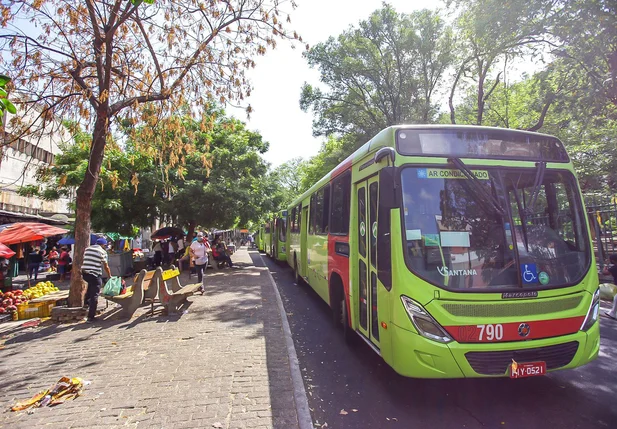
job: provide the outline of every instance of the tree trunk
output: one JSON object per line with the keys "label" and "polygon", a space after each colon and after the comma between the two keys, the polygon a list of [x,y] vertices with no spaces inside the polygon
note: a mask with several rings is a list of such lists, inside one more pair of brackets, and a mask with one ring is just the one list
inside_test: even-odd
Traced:
{"label": "tree trunk", "polygon": [[484,70],[482,66],[483,62],[478,61],[478,69],[479,73],[478,80],[477,106],[477,112],[476,125],[482,125],[483,115],[485,103],[484,96],[484,85],[486,77],[486,72],[488,72],[488,67]]}
{"label": "tree trunk", "polygon": [[467,61],[464,61],[458,70],[451,88],[449,99],[450,116],[451,124],[456,124],[455,111],[455,107],[453,101],[457,85],[460,79],[464,72],[466,65]]}
{"label": "tree trunk", "polygon": [[95,192],[104,155],[107,133],[108,135],[108,111],[101,109],[97,113],[87,171],[83,180],[77,191],[76,206],[75,235],[75,242],[73,256],[73,267],[71,273],[71,280],[69,296],[69,306],[74,307],[82,307],[85,288],[85,284],[82,279],[81,270],[84,252],[90,241],[91,213],[91,205],[93,196]]}
{"label": "tree trunk", "polygon": [[189,223],[188,227],[188,231],[187,235],[186,242],[189,246],[191,244],[196,225],[196,221],[195,220],[191,220]]}

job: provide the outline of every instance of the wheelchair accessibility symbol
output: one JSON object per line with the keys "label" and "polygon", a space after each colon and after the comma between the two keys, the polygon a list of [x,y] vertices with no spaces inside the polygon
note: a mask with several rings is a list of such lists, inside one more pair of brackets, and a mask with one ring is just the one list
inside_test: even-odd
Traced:
{"label": "wheelchair accessibility symbol", "polygon": [[521,272],[523,283],[526,284],[537,283],[538,281],[537,269],[536,264],[521,264]]}

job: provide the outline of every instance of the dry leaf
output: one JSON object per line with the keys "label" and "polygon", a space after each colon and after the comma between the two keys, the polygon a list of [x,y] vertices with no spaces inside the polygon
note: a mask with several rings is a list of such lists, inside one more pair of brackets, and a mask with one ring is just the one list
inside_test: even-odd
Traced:
{"label": "dry leaf", "polygon": [[341,415],[346,415],[349,413],[343,409],[338,413]]}

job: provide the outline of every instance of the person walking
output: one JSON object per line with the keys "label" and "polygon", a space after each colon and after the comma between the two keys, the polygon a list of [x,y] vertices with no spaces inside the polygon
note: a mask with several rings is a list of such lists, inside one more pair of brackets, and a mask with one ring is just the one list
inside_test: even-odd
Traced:
{"label": "person walking", "polygon": [[154,266],[157,267],[161,265],[163,261],[163,251],[161,243],[159,240],[155,241],[153,245],[154,259]]}
{"label": "person walking", "polygon": [[38,279],[38,271],[41,264],[43,260],[42,250],[40,252],[38,248],[34,248],[29,254],[28,259],[28,276],[31,280],[33,276],[35,281],[39,280]]}
{"label": "person walking", "polygon": [[63,246],[61,249],[60,255],[58,261],[58,272],[60,275],[60,281],[64,281],[66,278],[66,274],[68,267],[68,265],[72,262],[67,247]]}
{"label": "person walking", "polygon": [[[611,265],[604,268],[603,273],[605,275],[612,275],[614,284],[617,285],[617,255],[613,254],[609,258]],[[613,304],[611,310],[604,312],[606,316],[614,320],[617,320],[617,296],[616,294],[613,300]]]}
{"label": "person walking", "polygon": [[208,254],[210,250],[210,246],[206,236],[200,231],[197,236],[197,240],[191,243],[189,251],[195,267],[197,274],[198,278],[198,282],[201,283],[200,290],[202,294],[206,292],[205,291],[203,283],[203,275],[208,263]]}
{"label": "person walking", "polygon": [[102,269],[104,268],[109,279],[112,275],[108,264],[108,256],[105,248],[107,244],[107,240],[101,237],[96,240],[96,244],[89,246],[85,251],[82,266],[82,273],[83,279],[87,282],[88,286],[86,296],[86,301],[88,304],[88,315],[86,319],[86,323],[92,323],[95,319],[96,311],[98,303],[98,299],[102,284]]}

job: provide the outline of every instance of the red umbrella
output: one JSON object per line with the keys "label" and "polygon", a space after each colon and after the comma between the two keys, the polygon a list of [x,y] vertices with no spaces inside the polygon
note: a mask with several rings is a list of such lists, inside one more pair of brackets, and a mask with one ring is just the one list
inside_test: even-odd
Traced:
{"label": "red umbrella", "polygon": [[61,228],[45,224],[32,222],[18,222],[11,225],[0,232],[0,242],[6,244],[11,244],[35,241],[39,241],[46,237],[68,233],[68,230]]}
{"label": "red umbrella", "polygon": [[15,255],[15,252],[13,251],[8,247],[1,243],[0,244],[0,257],[8,259]]}

